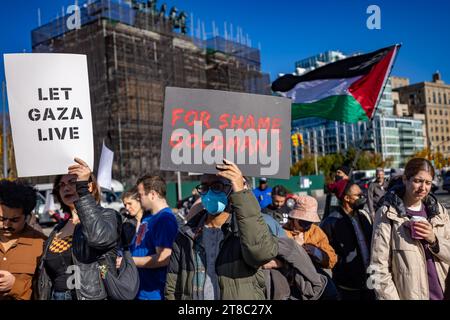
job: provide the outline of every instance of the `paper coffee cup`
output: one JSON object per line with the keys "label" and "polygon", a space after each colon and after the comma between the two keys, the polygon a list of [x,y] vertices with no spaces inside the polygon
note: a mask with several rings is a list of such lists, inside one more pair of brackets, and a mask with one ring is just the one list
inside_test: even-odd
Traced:
{"label": "paper coffee cup", "polygon": [[415,230],[414,228],[414,224],[417,222],[423,222],[428,220],[424,217],[420,216],[414,216],[410,218],[410,222],[411,236],[413,239],[417,239],[418,240],[423,239],[421,236],[417,235]]}

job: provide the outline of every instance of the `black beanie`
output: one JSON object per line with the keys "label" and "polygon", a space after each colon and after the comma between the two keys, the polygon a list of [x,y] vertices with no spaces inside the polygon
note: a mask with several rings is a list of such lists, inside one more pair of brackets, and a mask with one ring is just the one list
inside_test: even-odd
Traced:
{"label": "black beanie", "polygon": [[344,165],[340,167],[336,170],[339,170],[343,172],[348,176],[350,172],[350,168],[347,166]]}

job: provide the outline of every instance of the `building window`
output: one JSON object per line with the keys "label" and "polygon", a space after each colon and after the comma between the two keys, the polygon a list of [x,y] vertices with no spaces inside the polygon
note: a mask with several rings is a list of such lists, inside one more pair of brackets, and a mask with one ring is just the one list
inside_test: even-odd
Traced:
{"label": "building window", "polygon": [[433,103],[436,104],[436,94],[437,93],[433,92]]}
{"label": "building window", "polygon": [[442,104],[441,95],[440,91],[438,94],[438,98],[439,104]]}
{"label": "building window", "polygon": [[439,115],[442,116],[443,114],[442,110],[439,110]]}
{"label": "building window", "polygon": [[437,151],[439,152],[440,151],[440,147],[438,145],[437,147]]}
{"label": "building window", "polygon": [[431,136],[431,141],[434,141],[434,136]]}
{"label": "building window", "polygon": [[430,130],[430,132],[433,132],[433,127],[431,127]]}
{"label": "building window", "polygon": [[436,141],[439,141],[439,136],[436,136]]}
{"label": "building window", "polygon": [[434,111],[434,115],[437,115],[437,110],[435,109]]}
{"label": "building window", "polygon": [[447,126],[446,131],[448,134],[449,132],[449,128]]}
{"label": "building window", "polygon": [[445,92],[444,95],[444,104],[447,104],[447,96]]}
{"label": "building window", "polygon": [[445,141],[445,137],[443,136],[441,136],[441,141]]}

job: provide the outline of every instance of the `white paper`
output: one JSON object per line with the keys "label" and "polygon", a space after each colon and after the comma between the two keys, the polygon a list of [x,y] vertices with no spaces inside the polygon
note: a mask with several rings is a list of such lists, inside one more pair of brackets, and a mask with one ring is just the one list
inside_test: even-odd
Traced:
{"label": "white paper", "polygon": [[56,210],[56,206],[54,202],[54,198],[52,193],[49,189],[46,193],[46,197],[44,209],[44,213],[48,211],[54,211]]}
{"label": "white paper", "polygon": [[41,176],[63,174],[67,173],[69,165],[74,164],[74,157],[82,158],[93,170],[94,158],[92,122],[87,64],[86,55],[64,54],[34,54],[8,54],[4,55],[10,117],[14,147],[17,171],[19,177]]}
{"label": "white paper", "polygon": [[112,184],[112,170],[114,154],[110,149],[106,147],[105,143],[103,142],[101,155],[99,165],[97,179],[97,183],[102,187],[111,190]]}

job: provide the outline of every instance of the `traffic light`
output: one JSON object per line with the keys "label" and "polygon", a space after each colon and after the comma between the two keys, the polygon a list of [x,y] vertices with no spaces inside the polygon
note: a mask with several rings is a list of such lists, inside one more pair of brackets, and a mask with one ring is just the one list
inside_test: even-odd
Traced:
{"label": "traffic light", "polygon": [[303,137],[301,133],[298,133],[298,137],[299,143],[302,147],[304,144],[304,142]]}
{"label": "traffic light", "polygon": [[294,147],[298,147],[299,145],[299,143],[298,134],[295,134],[291,135],[292,144]]}

